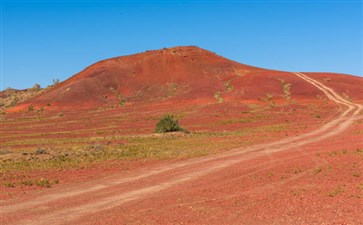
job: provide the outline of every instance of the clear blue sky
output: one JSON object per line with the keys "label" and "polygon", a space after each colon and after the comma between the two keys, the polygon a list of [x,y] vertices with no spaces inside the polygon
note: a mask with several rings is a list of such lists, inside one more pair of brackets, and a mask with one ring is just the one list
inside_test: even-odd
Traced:
{"label": "clear blue sky", "polygon": [[316,71],[337,72],[363,76],[363,35],[362,0],[350,0],[334,1],[330,0],[309,1],[296,0],[284,1],[192,1],[75,1],[33,1],[1,0],[1,91],[7,87],[22,88],[30,87],[39,82],[43,87],[51,84],[53,78],[64,80],[95,62],[107,58],[141,52],[146,50],[185,45],[196,45],[241,63],[267,68],[291,71]]}

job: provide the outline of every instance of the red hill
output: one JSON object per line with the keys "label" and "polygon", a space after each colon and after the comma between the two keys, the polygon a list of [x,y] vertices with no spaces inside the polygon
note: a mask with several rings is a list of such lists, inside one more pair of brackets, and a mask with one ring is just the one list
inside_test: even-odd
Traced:
{"label": "red hill", "polygon": [[[263,69],[245,65],[232,61],[200,48],[191,46],[189,47],[181,47],[169,48],[132,55],[113,58],[97,62],[65,81],[47,91],[43,92],[36,96],[9,110],[10,111],[18,111],[27,110],[30,105],[37,109],[42,108],[48,110],[60,110],[89,109],[103,107],[114,107],[122,105],[130,105],[142,103],[180,101],[192,103],[199,102],[203,103],[229,101],[255,101],[259,99],[270,98],[276,101],[282,101],[290,98],[295,99],[317,99],[322,93],[310,84],[301,80],[291,73]],[[363,97],[358,95],[362,95],[358,84],[362,83],[362,79],[350,76],[333,75],[339,79],[331,79],[332,74],[315,74],[324,80],[333,82],[339,80],[340,92],[346,92],[348,98],[352,92],[354,97]],[[289,93],[283,90],[284,84]]]}

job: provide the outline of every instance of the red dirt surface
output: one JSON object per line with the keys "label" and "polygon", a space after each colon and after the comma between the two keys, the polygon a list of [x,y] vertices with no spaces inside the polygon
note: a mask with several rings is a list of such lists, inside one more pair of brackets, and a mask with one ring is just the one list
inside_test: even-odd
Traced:
{"label": "red dirt surface", "polygon": [[[128,161],[121,164],[96,164],[92,168],[58,171],[41,171],[30,176],[58,177],[61,184],[46,190],[14,188],[12,199],[2,200],[0,208],[0,222],[6,224],[362,224],[363,219],[361,215],[363,192],[362,167],[363,135],[362,78],[325,73],[292,73],[260,69],[236,63],[196,47],[178,47],[107,60],[94,64],[65,82],[17,107],[10,109],[5,121],[1,122],[2,146],[15,150],[28,147],[32,140],[37,140],[33,147],[41,145],[43,140],[55,138],[95,137],[95,132],[106,132],[98,136],[151,134],[157,117],[164,113],[173,112],[183,114],[183,125],[194,132],[215,132],[232,131],[272,123],[289,125],[290,129],[281,133],[268,131],[256,135],[257,140],[263,136],[269,137],[250,145],[208,156],[184,160],[154,161]],[[264,118],[246,124],[232,121],[252,118],[243,115],[255,113],[251,106],[260,108],[271,105],[267,112],[255,115]],[[25,112],[29,105],[46,108],[43,114]],[[287,99],[283,89],[283,84],[290,84],[291,100]],[[127,100],[124,106],[117,106],[119,100]],[[223,100],[218,104],[217,91]],[[218,143],[219,139],[211,137],[211,141]],[[27,144],[16,143],[19,138]],[[61,111],[65,116],[56,116]],[[68,145],[60,143],[60,147]],[[26,194],[20,195],[23,190]]]}

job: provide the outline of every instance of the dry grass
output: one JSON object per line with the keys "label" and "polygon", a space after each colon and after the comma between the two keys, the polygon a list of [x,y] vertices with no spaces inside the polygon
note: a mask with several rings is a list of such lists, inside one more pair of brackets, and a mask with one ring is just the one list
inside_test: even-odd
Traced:
{"label": "dry grass", "polygon": [[[125,136],[113,136],[74,138],[39,138],[18,140],[6,143],[8,147],[16,144],[47,146],[45,147],[14,150],[10,151],[4,149],[4,154],[0,155],[0,171],[4,172],[15,171],[41,170],[55,168],[63,168],[82,167],[94,162],[113,160],[138,159],[156,159],[161,160],[187,158],[198,157],[212,154],[238,147],[266,141],[268,136],[263,133],[277,132],[278,133],[289,128],[286,124],[277,124],[273,125],[267,125],[226,132],[196,132],[189,134],[180,133]],[[228,123],[243,123],[243,120],[233,120],[224,122]]]}

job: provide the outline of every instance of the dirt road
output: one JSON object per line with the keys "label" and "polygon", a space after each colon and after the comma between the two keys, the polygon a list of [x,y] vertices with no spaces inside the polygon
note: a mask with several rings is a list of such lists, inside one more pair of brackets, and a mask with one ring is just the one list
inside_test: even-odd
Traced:
{"label": "dirt road", "polygon": [[[50,224],[54,225],[63,224],[83,223],[92,224],[91,216],[122,206],[129,202],[133,202],[159,195],[171,188],[178,187],[207,177],[211,177],[217,172],[243,162],[247,163],[257,158],[269,156],[273,153],[286,151],[306,145],[319,142],[341,133],[351,126],[353,122],[361,117],[360,113],[363,109],[362,105],[351,103],[343,98],[330,88],[302,73],[294,73],[299,77],[319,89],[332,101],[342,106],[340,115],[316,130],[299,136],[287,138],[276,142],[243,148],[234,149],[219,155],[187,160],[166,165],[142,169],[125,174],[117,175],[70,186],[61,186],[42,192],[40,197],[32,198],[21,198],[2,202],[0,209],[1,224],[26,224],[33,225]],[[255,168],[250,165],[250,169]]]}

